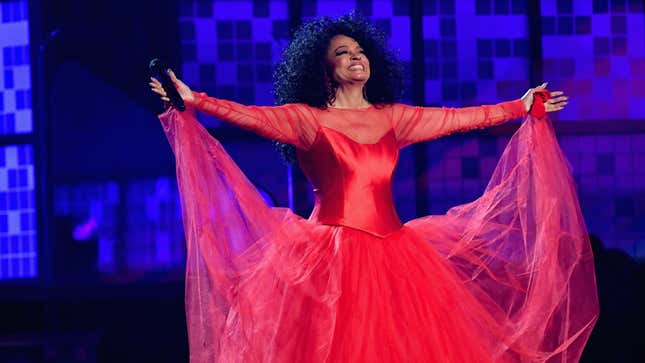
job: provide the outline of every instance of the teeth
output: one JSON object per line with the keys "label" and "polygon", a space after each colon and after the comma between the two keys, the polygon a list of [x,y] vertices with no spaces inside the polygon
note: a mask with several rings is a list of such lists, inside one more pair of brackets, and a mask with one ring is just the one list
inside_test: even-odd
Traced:
{"label": "teeth", "polygon": [[349,70],[363,70],[363,66],[359,65],[356,65],[349,67]]}

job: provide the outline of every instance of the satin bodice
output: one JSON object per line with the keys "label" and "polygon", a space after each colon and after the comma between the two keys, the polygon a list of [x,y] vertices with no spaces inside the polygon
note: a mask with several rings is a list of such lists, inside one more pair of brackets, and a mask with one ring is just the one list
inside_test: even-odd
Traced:
{"label": "satin bodice", "polygon": [[395,210],[391,190],[392,177],[398,158],[398,146],[393,130],[389,131],[374,143],[359,143],[341,132],[331,128],[322,126],[319,130],[315,140],[307,151],[299,150],[298,157],[302,170],[314,187],[315,203],[310,219],[324,224],[345,226],[365,231],[378,236],[384,236],[400,228],[402,224]]}

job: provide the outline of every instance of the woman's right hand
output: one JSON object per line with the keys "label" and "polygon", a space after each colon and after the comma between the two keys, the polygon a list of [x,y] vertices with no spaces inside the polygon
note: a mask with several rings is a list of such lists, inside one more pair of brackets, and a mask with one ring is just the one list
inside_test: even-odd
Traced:
{"label": "woman's right hand", "polygon": [[[187,85],[177,78],[172,70],[168,69],[168,74],[177,89],[179,94],[184,101],[189,103],[194,101],[194,97],[191,89]],[[160,81],[153,77],[150,77],[151,81],[150,84],[152,91],[160,95],[162,100],[169,103],[170,101]]]}

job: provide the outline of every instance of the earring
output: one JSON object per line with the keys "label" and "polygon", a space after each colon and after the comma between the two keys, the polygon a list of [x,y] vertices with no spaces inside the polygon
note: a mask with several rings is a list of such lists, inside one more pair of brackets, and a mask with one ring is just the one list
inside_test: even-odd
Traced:
{"label": "earring", "polygon": [[327,84],[326,86],[328,94],[328,104],[332,104],[335,102],[336,96],[337,87],[335,83],[330,77],[326,77],[327,79]]}

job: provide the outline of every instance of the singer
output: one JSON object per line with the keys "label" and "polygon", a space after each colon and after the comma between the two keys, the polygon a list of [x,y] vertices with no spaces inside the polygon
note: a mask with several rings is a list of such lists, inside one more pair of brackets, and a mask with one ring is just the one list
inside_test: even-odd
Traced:
{"label": "singer", "polygon": [[[170,108],[159,117],[175,156],[187,244],[186,306],[191,362],[577,362],[598,315],[593,260],[573,181],[546,114],[564,108],[568,99],[560,92],[547,92],[544,84],[528,90],[523,97],[498,104],[463,108],[415,107],[397,103],[402,83],[401,66],[385,45],[385,37],[363,18],[350,14],[337,19],[321,18],[304,25],[294,36],[275,72],[275,89],[280,107],[247,106],[195,92],[169,72],[187,108],[184,113]],[[403,223],[396,214],[391,192],[392,175],[402,147],[464,131],[494,126],[518,117],[525,120],[510,140],[484,193],[477,200],[450,209],[445,215],[428,215]],[[316,203],[310,218],[303,219],[284,208],[270,208],[215,139],[195,120],[195,109],[290,146],[315,191]],[[170,99],[155,77],[150,87],[166,101]]]}

